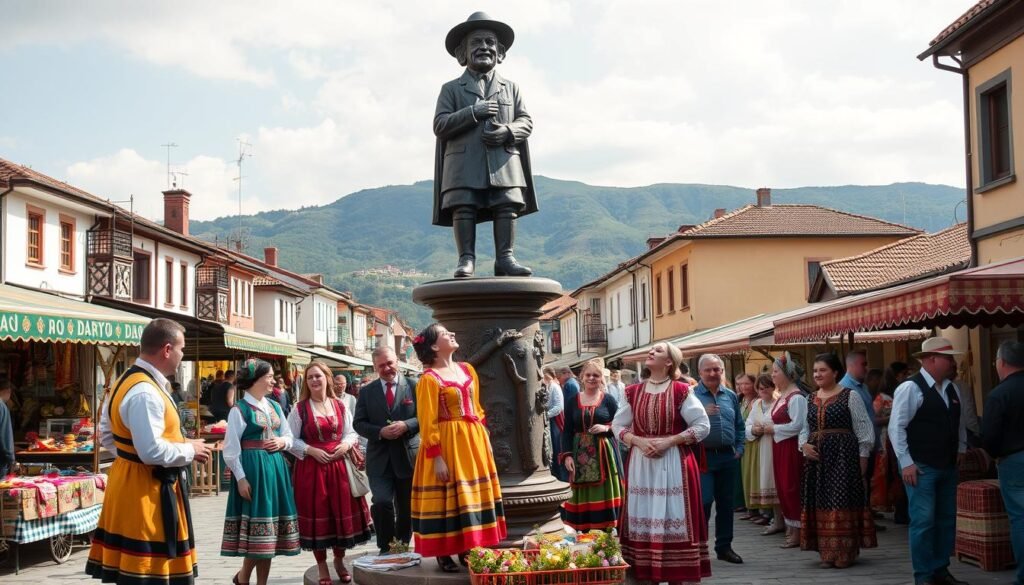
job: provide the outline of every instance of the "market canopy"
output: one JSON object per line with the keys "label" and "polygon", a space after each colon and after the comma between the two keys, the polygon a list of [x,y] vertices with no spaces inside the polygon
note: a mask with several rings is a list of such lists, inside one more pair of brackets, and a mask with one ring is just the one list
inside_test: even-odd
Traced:
{"label": "market canopy", "polygon": [[949,327],[1014,324],[1024,322],[1024,257],[1012,260],[963,270],[861,295],[843,297],[814,306],[812,311],[775,321],[774,339],[779,343],[811,342],[852,333],[896,328],[911,325],[919,327]]}
{"label": "market canopy", "polygon": [[339,353],[316,347],[300,347],[299,350],[306,353],[326,361],[328,365],[345,366],[351,365],[362,367],[372,367],[374,362],[361,358]]}
{"label": "market canopy", "polygon": [[270,336],[250,331],[223,325],[223,342],[225,347],[246,352],[266,355],[291,356],[296,352],[296,344]]}
{"label": "market canopy", "polygon": [[42,291],[31,290],[7,284],[0,284],[0,339],[115,345],[138,345],[143,329],[150,322],[149,318],[110,308],[91,304]]}

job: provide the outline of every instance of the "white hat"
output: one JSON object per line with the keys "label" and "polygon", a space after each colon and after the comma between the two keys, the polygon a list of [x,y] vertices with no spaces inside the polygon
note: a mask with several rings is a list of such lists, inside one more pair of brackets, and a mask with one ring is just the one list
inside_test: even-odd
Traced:
{"label": "white hat", "polygon": [[950,355],[951,356],[961,355],[965,352],[955,350],[952,342],[945,338],[941,337],[933,337],[927,339],[923,342],[921,351],[913,354],[913,357],[920,358],[932,354]]}

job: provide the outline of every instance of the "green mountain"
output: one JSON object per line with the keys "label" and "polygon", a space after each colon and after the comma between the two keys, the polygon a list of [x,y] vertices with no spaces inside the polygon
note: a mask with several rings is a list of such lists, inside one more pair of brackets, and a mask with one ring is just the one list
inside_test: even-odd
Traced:
{"label": "green mountain", "polygon": [[[428,322],[429,313],[411,302],[411,288],[423,281],[449,277],[456,261],[451,230],[431,225],[433,183],[424,181],[409,185],[389,186],[355,192],[325,206],[266,212],[242,218],[247,253],[259,257],[264,246],[278,246],[280,264],[300,273],[322,273],[330,286],[352,291],[361,302],[396,309],[418,327]],[[601,187],[537,176],[536,185],[541,211],[518,220],[516,258],[533,268],[536,275],[558,280],[568,291],[596,277],[645,249],[647,237],[667,235],[683,224],[698,224],[710,218],[716,208],[732,209],[755,202],[754,188],[695,184],[662,184],[631,188]],[[804,187],[772,190],[772,202],[816,204],[905,224],[930,232],[953,225],[956,212],[963,221],[966,210],[956,207],[965,197],[963,188],[917,183],[902,183],[885,186]],[[223,241],[237,233],[238,217],[226,217],[207,222],[193,221],[189,230],[203,239]],[[490,224],[481,224],[478,235],[478,272],[489,273],[494,252]],[[358,276],[355,271],[389,265],[426,274],[418,276]]]}

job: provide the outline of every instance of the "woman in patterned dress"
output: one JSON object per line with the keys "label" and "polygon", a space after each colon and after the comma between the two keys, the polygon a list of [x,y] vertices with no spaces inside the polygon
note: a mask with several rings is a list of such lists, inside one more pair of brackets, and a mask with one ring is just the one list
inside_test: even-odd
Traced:
{"label": "woman in patterned dress", "polygon": [[807,421],[799,435],[800,448],[807,461],[804,465],[802,487],[802,520],[801,549],[819,551],[822,567],[846,568],[855,561],[861,548],[877,547],[874,520],[864,492],[865,486],[863,478],[874,443],[874,431],[862,398],[836,383],[842,376],[842,365],[836,354],[826,353],[816,356],[812,377],[819,388],[808,406]]}
{"label": "woman in patterned dress", "polygon": [[444,573],[460,571],[449,555],[458,554],[464,566],[469,549],[497,545],[507,534],[499,481],[480,399],[479,378],[471,365],[453,361],[453,354],[459,347],[454,334],[434,322],[414,339],[414,348],[421,362],[428,368],[421,377],[416,388],[417,415],[422,441],[415,464],[411,509],[416,553],[437,558],[438,565]]}
{"label": "woman in patterned dress", "polygon": [[345,457],[353,457],[352,449],[358,450],[358,436],[352,426],[353,412],[336,396],[331,371],[324,363],[314,361],[306,367],[300,397],[288,417],[288,425],[294,437],[291,453],[297,458],[292,475],[298,511],[300,544],[303,549],[312,550],[317,564],[319,585],[332,585],[326,559],[327,548],[333,549],[333,564],[341,583],[350,583],[352,579],[344,564],[345,551],[370,539],[369,523],[370,519],[365,498],[352,495]]}
{"label": "woman in patterned dress", "polygon": [[786,541],[780,548],[795,548],[800,546],[801,519],[800,488],[803,460],[798,448],[798,435],[805,422],[807,407],[807,401],[797,383],[804,375],[803,369],[787,351],[773,362],[772,379],[776,388],[782,391],[771,411],[771,422],[764,426],[763,432],[772,437],[772,462],[780,506],[786,529]]}
{"label": "woman in patterned dress", "polygon": [[[765,432],[765,428],[772,423],[771,414],[776,399],[775,386],[770,376],[763,374],[757,378],[756,387],[758,397],[752,404],[750,413],[746,420],[746,433],[748,441],[744,454],[752,453],[751,469],[745,471],[752,478],[747,490],[749,507],[767,512],[774,509],[772,524],[763,531],[762,535],[778,534],[784,530],[783,517],[776,488],[773,465],[773,437]],[[769,522],[763,515],[764,521],[754,520],[763,526]]]}
{"label": "woman in patterned dress", "polygon": [[[752,483],[757,481],[756,473],[752,475],[750,471],[757,470],[757,448],[749,439],[745,445],[743,457],[737,463],[739,470],[736,476],[741,480],[735,483],[736,492],[733,500],[737,505],[736,512],[742,512],[740,520],[752,520],[760,517],[758,510],[750,502],[749,495],[752,488],[757,487]],[[755,387],[755,377],[751,374],[744,372],[735,376],[734,380],[736,393],[740,401],[740,415],[744,421],[748,418],[753,403],[757,398]],[[754,447],[754,453],[749,449]]]}
{"label": "woman in patterned dress", "polygon": [[617,402],[613,396],[606,393],[601,361],[596,359],[585,363],[580,372],[584,387],[565,407],[565,431],[561,439],[562,460],[570,475],[571,495],[561,508],[561,515],[564,524],[579,532],[617,527],[621,509],[623,488],[618,444],[612,432],[611,424],[617,410]]}
{"label": "woman in patterned dress", "polygon": [[700,472],[694,451],[710,431],[710,422],[702,404],[686,384],[678,380],[681,351],[672,344],[662,342],[651,347],[645,364],[651,374],[644,382],[627,388],[625,404],[619,406],[612,424],[615,435],[630,447],[626,468],[627,493],[619,528],[624,558],[631,564],[636,579],[644,583],[668,582],[673,585],[698,582],[711,574],[700,486]]}
{"label": "woman in patterned dress", "polygon": [[223,453],[225,463],[232,472],[231,484],[225,516],[221,556],[244,557],[241,568],[231,581],[236,584],[247,584],[255,567],[258,585],[266,585],[272,559],[278,555],[297,556],[300,552],[297,516],[291,481],[282,451],[291,449],[293,438],[280,407],[276,402],[267,398],[274,385],[273,368],[268,362],[251,358],[239,370],[237,388],[245,393],[244,398],[237,401],[229,413]]}

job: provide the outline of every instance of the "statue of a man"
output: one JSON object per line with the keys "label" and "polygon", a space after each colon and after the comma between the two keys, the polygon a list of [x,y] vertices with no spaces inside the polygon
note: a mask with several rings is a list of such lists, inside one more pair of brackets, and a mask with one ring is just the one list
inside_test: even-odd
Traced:
{"label": "statue of a man", "polygon": [[443,85],[437,102],[434,124],[437,146],[435,156],[434,205],[433,225],[453,226],[459,258],[454,277],[471,277],[475,269],[476,223],[492,221],[495,244],[494,275],[499,276],[530,276],[533,270],[519,264],[513,255],[515,221],[517,217],[537,211],[527,140],[532,130],[532,121],[526,110],[518,86],[500,76],[495,70],[514,41],[514,32],[508,25],[492,19],[483,12],[476,12],[449,32],[445,40],[446,50],[467,68],[460,77]]}

